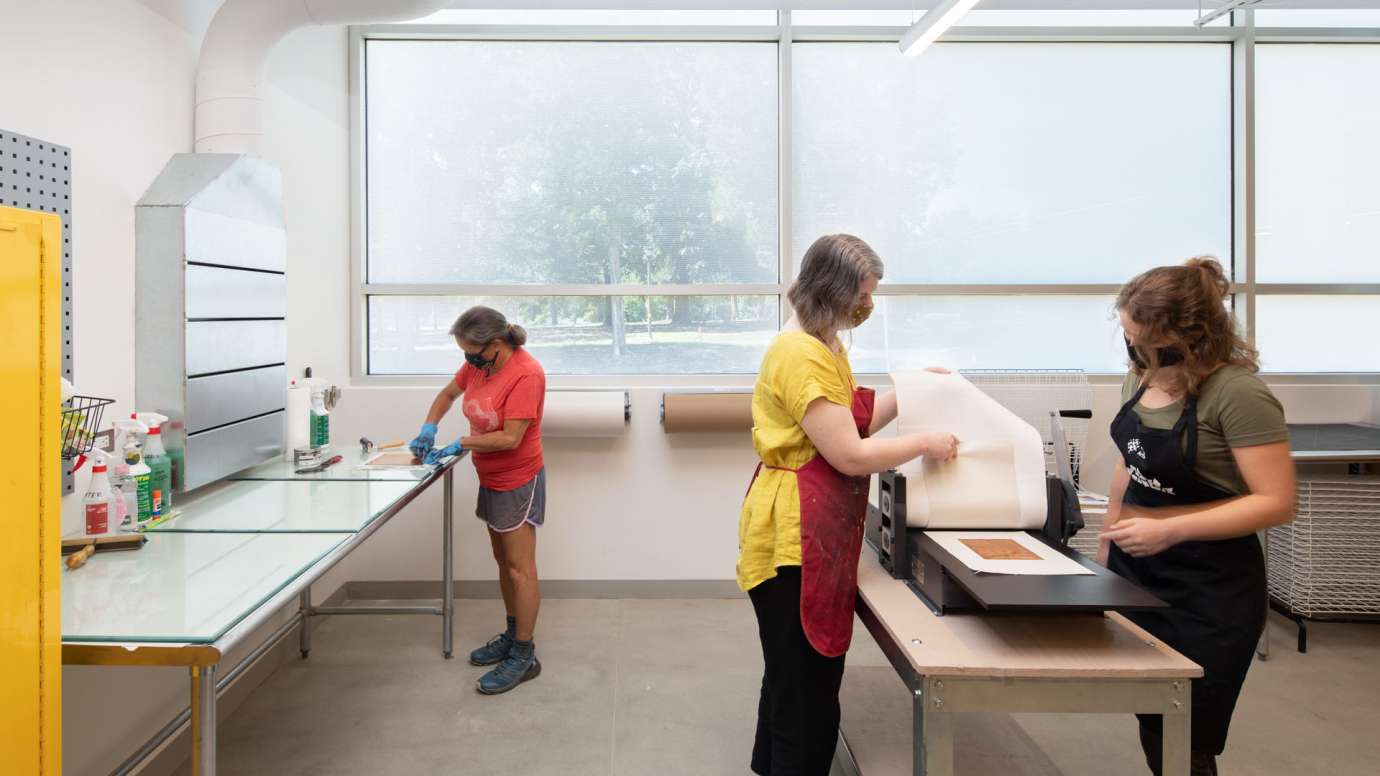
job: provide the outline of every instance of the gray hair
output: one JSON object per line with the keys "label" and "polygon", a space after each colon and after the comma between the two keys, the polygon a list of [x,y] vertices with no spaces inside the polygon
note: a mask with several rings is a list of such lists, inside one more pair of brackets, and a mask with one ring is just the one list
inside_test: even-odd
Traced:
{"label": "gray hair", "polygon": [[520,347],[527,342],[527,334],[524,328],[516,324],[509,323],[502,313],[492,308],[484,306],[473,306],[460,315],[449,330],[450,335],[472,345],[485,347],[497,340],[503,340],[514,348]]}
{"label": "gray hair", "polygon": [[818,238],[805,253],[796,279],[788,291],[787,296],[802,330],[827,341],[851,315],[864,280],[869,275],[882,279],[885,266],[874,250],[863,239],[847,234],[831,234]]}

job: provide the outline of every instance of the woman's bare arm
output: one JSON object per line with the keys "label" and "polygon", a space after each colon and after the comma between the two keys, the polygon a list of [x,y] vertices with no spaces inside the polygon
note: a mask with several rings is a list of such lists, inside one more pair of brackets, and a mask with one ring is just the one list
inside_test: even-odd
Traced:
{"label": "woman's bare arm", "polygon": [[854,476],[868,475],[892,468],[922,455],[929,456],[937,460],[946,460],[956,453],[958,441],[952,434],[942,432],[904,435],[892,438],[863,438],[859,435],[850,409],[820,397],[810,403],[801,424],[807,436],[828,463],[843,474]]}

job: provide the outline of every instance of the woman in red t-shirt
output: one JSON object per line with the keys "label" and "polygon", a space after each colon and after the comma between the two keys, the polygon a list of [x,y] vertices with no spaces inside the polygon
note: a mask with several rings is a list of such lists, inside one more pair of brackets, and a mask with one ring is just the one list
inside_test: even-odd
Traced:
{"label": "woman in red t-shirt", "polygon": [[[540,674],[541,666],[534,653],[533,634],[541,600],[535,558],[536,528],[544,522],[545,476],[540,429],[544,403],[545,375],[540,363],[525,349],[526,331],[508,322],[501,312],[478,305],[464,312],[450,329],[467,361],[434,399],[419,436],[410,443],[411,451],[428,464],[470,450],[480,482],[476,515],[487,523],[507,615],[507,629],[470,654],[471,664],[496,666],[477,681],[477,689],[484,694],[503,693]],[[470,426],[470,434],[441,449],[433,449],[438,423],[458,399]]]}

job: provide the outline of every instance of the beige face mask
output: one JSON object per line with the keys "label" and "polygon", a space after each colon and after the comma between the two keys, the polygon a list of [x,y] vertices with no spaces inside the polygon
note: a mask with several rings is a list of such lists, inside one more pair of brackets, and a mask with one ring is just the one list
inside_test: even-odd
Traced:
{"label": "beige face mask", "polygon": [[852,310],[850,321],[852,325],[851,328],[856,328],[860,326],[868,320],[875,306],[870,305],[859,305]]}

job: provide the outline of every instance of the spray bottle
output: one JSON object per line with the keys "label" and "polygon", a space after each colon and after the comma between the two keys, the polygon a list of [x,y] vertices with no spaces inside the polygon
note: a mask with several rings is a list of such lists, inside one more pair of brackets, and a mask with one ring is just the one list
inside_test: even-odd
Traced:
{"label": "spray bottle", "polygon": [[139,487],[131,467],[131,456],[136,464],[141,456],[138,448],[140,435],[148,431],[147,426],[136,419],[122,419],[113,421],[112,425],[116,432],[114,448],[115,456],[112,480],[112,486],[118,489],[117,495],[124,499],[124,508],[116,507],[120,517],[118,527],[121,532],[132,532],[138,529],[139,507]]}
{"label": "spray bottle", "polygon": [[137,509],[134,514],[134,529],[138,530],[149,522],[152,512],[151,468],[143,461],[142,436],[149,433],[149,427],[132,416],[131,420],[118,422],[124,424],[129,424],[123,454],[129,469],[129,476],[134,481],[137,497]]}
{"label": "spray bottle", "polygon": [[107,472],[108,464],[112,457],[101,449],[94,449],[88,454],[94,459],[91,479],[82,500],[85,519],[85,533],[89,536],[97,536],[115,532],[118,524],[115,520],[114,498]]}
{"label": "spray bottle", "polygon": [[150,492],[161,492],[161,513],[166,514],[171,507],[172,475],[173,462],[163,445],[161,431],[162,424],[168,421],[168,417],[155,412],[143,412],[132,415],[147,426],[148,434],[144,445],[143,458],[150,470]]}
{"label": "spray bottle", "polygon": [[311,392],[310,423],[309,445],[315,448],[323,448],[328,446],[330,441],[329,424],[329,412],[325,404],[325,397],[326,385],[322,382],[309,380]]}

